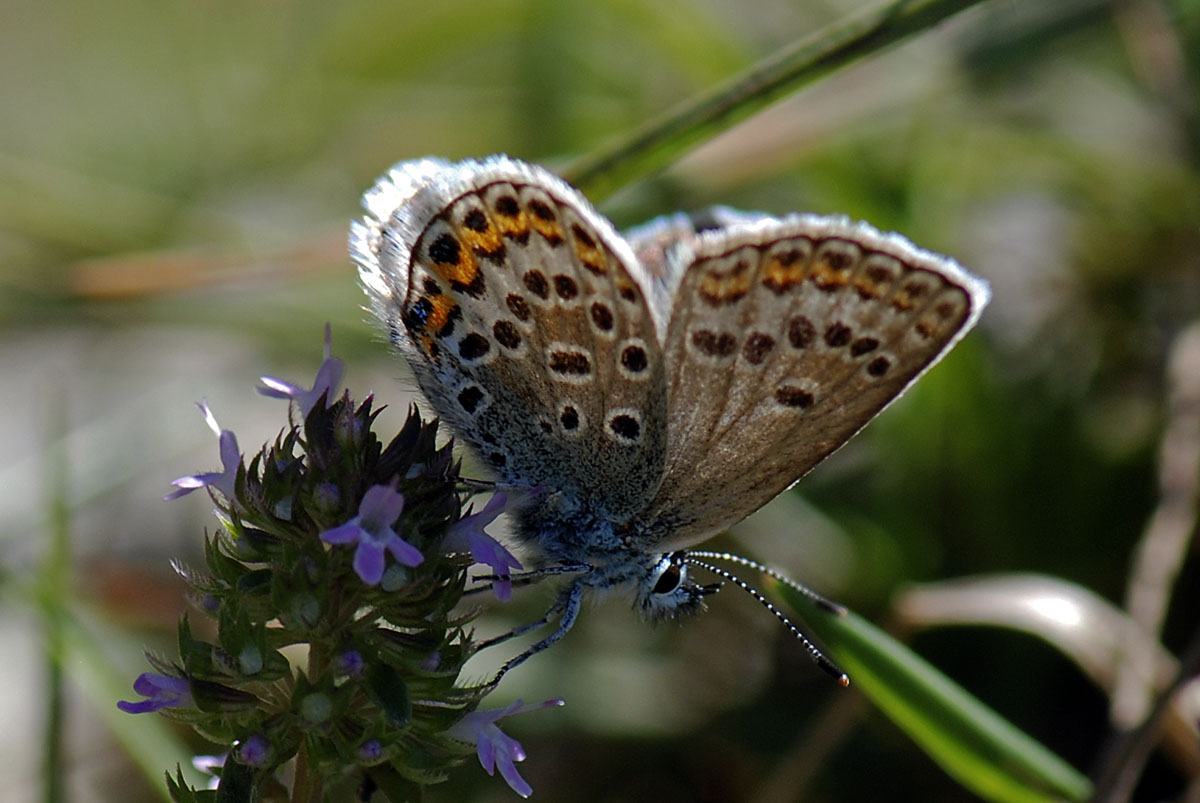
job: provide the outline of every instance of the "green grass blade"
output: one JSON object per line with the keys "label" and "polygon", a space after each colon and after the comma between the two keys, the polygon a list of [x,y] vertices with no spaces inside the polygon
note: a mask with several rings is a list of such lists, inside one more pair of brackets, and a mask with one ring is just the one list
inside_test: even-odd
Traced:
{"label": "green grass blade", "polygon": [[64,613],[70,587],[71,546],[70,525],[71,513],[67,498],[68,468],[64,441],[54,434],[63,431],[66,418],[61,394],[51,394],[46,425],[45,451],[47,456],[47,508],[49,524],[48,548],[38,571],[35,587],[42,617],[46,679],[46,696],[43,721],[42,796],[43,803],[59,803],[64,800],[64,748],[63,739],[65,714],[62,657],[62,632]]}
{"label": "green grass blade", "polygon": [[[123,699],[138,699],[131,686],[138,672],[127,672],[117,667],[112,655],[136,655],[143,646],[139,638],[86,613],[64,598],[54,603],[54,640],[49,646],[55,653],[48,656],[60,669],[64,680],[78,688],[164,801],[170,801],[162,773],[179,763],[187,780],[201,785],[205,780],[190,764],[193,752],[166,719],[154,714],[133,715],[118,711],[116,701]],[[38,594],[46,594],[32,583],[11,580],[3,587],[4,599],[18,605],[36,605],[45,610],[46,600],[38,600]],[[46,770],[66,777],[61,750],[56,750],[42,760],[55,763]],[[62,711],[57,729],[70,726],[70,711]]]}
{"label": "green grass blade", "polygon": [[70,679],[77,686],[164,801],[170,801],[163,775],[177,765],[181,766],[185,779],[194,784],[203,784],[206,780],[190,765],[193,752],[167,720],[156,714],[127,714],[117,709],[116,702],[122,699],[140,699],[131,689],[135,675],[125,675],[108,656],[115,653],[116,645],[123,645],[120,654],[136,654],[140,646],[130,635],[93,617],[88,617],[86,621],[71,617],[63,620],[62,642]]}
{"label": "green grass blade", "polygon": [[1007,803],[1036,803],[1059,800],[1082,801],[1091,791],[1089,782],[1071,766],[996,713],[899,642],[855,614],[835,615],[816,607],[808,598],[783,584],[773,583],[774,590],[799,617],[831,657],[849,674],[852,683],[959,783],[986,800]]}
{"label": "green grass blade", "polygon": [[564,177],[596,202],[621,187],[670,164],[693,146],[703,143],[785,95],[856,60],[878,52],[908,36],[924,31],[983,0],[897,0],[793,43],[712,90],[687,101],[608,148],[579,160],[563,172]]}

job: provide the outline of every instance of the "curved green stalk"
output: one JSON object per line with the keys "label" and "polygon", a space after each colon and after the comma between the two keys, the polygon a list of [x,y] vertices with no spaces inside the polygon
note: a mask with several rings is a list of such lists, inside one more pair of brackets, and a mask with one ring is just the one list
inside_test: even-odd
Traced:
{"label": "curved green stalk", "polygon": [[906,37],[925,30],[983,0],[897,0],[795,42],[763,60],[744,73],[675,108],[607,148],[578,160],[563,172],[565,178],[597,202],[619,188],[668,165],[692,147],[712,138],[783,96],[855,60],[877,52]]}
{"label": "curved green stalk", "polygon": [[951,776],[982,799],[1007,803],[1048,803],[1061,800],[1082,801],[1091,793],[1089,782],[1069,764],[1028,736],[902,644],[850,611],[840,616],[820,608],[796,590],[772,581],[773,590],[802,618],[809,631],[818,638],[830,656],[848,673],[853,684]]}

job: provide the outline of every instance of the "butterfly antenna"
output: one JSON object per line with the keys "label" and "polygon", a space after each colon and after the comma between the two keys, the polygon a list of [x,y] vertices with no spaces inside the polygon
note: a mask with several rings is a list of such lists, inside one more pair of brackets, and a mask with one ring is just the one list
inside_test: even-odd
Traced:
{"label": "butterfly antenna", "polygon": [[823,610],[841,616],[847,613],[845,607],[834,602],[783,574],[765,565],[733,553],[705,551],[688,551],[688,557],[697,557],[712,560],[721,560],[730,562],[754,569],[780,582],[803,595]]}
{"label": "butterfly antenna", "polygon": [[729,559],[752,568],[758,569],[800,591],[832,611],[845,611],[839,606],[826,600],[810,590],[753,561],[724,553],[694,552],[687,555],[685,563],[702,568],[738,586],[766,608],[771,613],[801,642],[815,664],[845,688],[850,682],[848,675],[830,659],[776,606],[759,591],[727,570],[694,558],[705,557],[715,559]]}

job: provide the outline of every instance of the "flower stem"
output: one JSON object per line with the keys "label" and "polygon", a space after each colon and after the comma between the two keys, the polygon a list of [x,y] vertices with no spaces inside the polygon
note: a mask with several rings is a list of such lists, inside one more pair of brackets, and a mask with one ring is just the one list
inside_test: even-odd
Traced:
{"label": "flower stem", "polygon": [[[294,780],[292,792],[292,803],[321,803],[323,796],[323,778],[321,773],[310,766],[308,756],[308,748],[306,742],[301,740],[294,763]],[[327,667],[329,656],[323,646],[315,641],[309,645],[309,653],[307,667],[307,674],[310,679],[320,677]]]}
{"label": "flower stem", "polygon": [[978,4],[984,0],[896,0],[790,44],[722,84],[678,106],[604,150],[582,158],[563,171],[563,177],[597,201],[621,187],[666,166],[695,145],[705,142],[785,95],[860,58],[876,53],[908,36],[930,28],[958,12]]}

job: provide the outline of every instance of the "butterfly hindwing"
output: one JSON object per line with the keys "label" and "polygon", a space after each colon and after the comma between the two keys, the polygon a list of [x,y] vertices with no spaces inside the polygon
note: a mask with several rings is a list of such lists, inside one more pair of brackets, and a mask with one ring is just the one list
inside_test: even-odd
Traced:
{"label": "butterfly hindwing", "polygon": [[841,218],[794,216],[779,220],[763,218],[680,239],[676,259],[682,263],[665,345],[670,416],[664,481],[642,519],[648,549],[669,550],[693,544],[738,521],[766,503],[844,443],[938,359],[969,329],[987,299],[987,287],[949,260],[915,248],[905,240]]}

